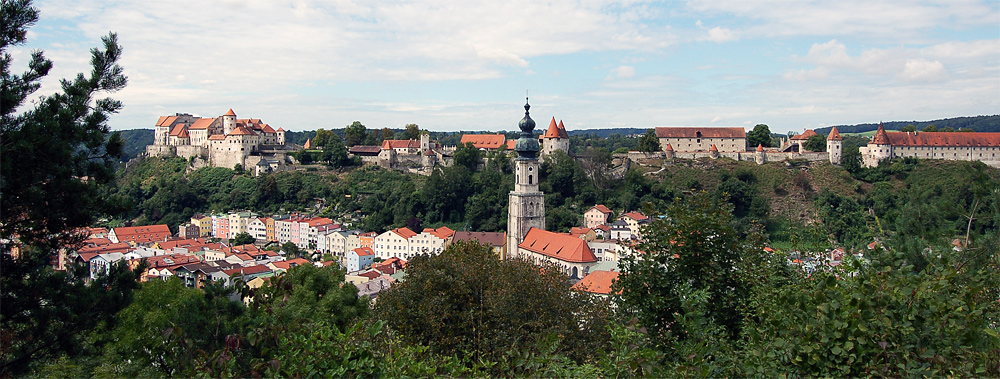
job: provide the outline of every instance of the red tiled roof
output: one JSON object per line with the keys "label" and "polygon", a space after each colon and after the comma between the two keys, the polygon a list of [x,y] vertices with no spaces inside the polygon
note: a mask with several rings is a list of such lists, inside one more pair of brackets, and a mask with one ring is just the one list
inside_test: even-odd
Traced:
{"label": "red tiled roof", "polygon": [[[186,254],[173,254],[169,255],[163,255],[144,258],[139,259],[145,259],[150,269],[153,268],[174,266],[200,262],[200,260],[198,256]],[[170,262],[165,261],[169,258]]]}
{"label": "red tiled roof", "polygon": [[307,224],[312,227],[314,227],[322,225],[330,225],[334,223],[331,219],[323,217],[318,217],[307,221]]}
{"label": "red tiled roof", "polygon": [[215,120],[215,118],[201,118],[196,121],[188,128],[194,130],[203,129],[207,129]]}
{"label": "red tiled roof", "polygon": [[758,152],[763,152],[764,150],[762,146],[762,144],[758,144],[758,146],[756,150]]}
{"label": "red tiled roof", "polygon": [[179,138],[190,138],[190,135],[187,129],[188,128],[185,128],[181,130],[181,132],[176,136]]}
{"label": "red tiled roof", "polygon": [[626,216],[638,221],[644,220],[648,218],[648,217],[638,212],[634,211],[621,215],[623,216],[620,217],[626,217]]}
{"label": "red tiled roof", "polygon": [[303,258],[294,258],[296,259],[275,262],[271,263],[277,268],[287,270],[293,267],[301,265],[307,265],[312,263],[308,260]]}
{"label": "red tiled roof", "polygon": [[618,272],[598,270],[590,273],[572,287],[575,290],[599,294],[610,294],[613,283],[620,277]]}
{"label": "red tiled roof", "polygon": [[796,135],[790,138],[792,140],[807,140],[811,137],[817,135],[818,135],[814,130],[810,129],[808,129],[803,133],[799,135]]}
{"label": "red tiled roof", "polygon": [[304,145],[303,146],[304,149],[308,149],[312,148],[311,138],[308,138]]}
{"label": "red tiled roof", "polygon": [[169,135],[172,136],[180,136],[181,132],[182,132],[186,131],[185,124],[178,124],[170,131]]}
{"label": "red tiled roof", "polygon": [[516,146],[516,140],[507,140],[505,144],[507,150],[513,150]]}
{"label": "red tiled roof", "polygon": [[542,138],[550,139],[563,138],[568,138],[564,128],[560,128],[561,120],[559,125],[557,124],[554,116],[551,121],[548,129],[544,135],[542,135]]}
{"label": "red tiled roof", "polygon": [[367,247],[360,247],[362,248],[357,248],[353,250],[359,257],[365,256],[374,255],[374,254],[373,250]]}
{"label": "red tiled roof", "polygon": [[740,127],[656,127],[656,134],[658,138],[746,138],[745,130]]}
{"label": "red tiled roof", "polygon": [[496,149],[505,144],[505,134],[463,134],[460,143],[463,145],[470,142],[478,149]]}
{"label": "red tiled roof", "polygon": [[879,126],[871,142],[872,144],[882,145],[889,144],[889,141],[882,123],[880,122]]}
{"label": "red tiled roof", "polygon": [[384,150],[392,149],[415,148],[420,148],[420,142],[415,140],[384,140],[380,148]]}
{"label": "red tiled roof", "polygon": [[155,126],[166,126],[168,125],[165,125],[165,121],[170,117],[168,116],[160,116],[158,120],[155,124]]}
{"label": "red tiled roof", "polygon": [[584,240],[564,234],[551,232],[536,228],[531,228],[525,237],[524,240],[518,247],[543,255],[567,262],[575,262],[579,263],[596,262],[597,258]]}
{"label": "red tiled roof", "polygon": [[827,138],[827,140],[842,140],[842,138],[839,132],[835,126],[833,126]]}
{"label": "red tiled roof", "polygon": [[255,135],[257,134],[247,129],[246,127],[242,126],[237,126],[236,128],[231,131],[228,135]]}
{"label": "red tiled roof", "polygon": [[594,229],[599,229],[606,232],[610,231],[610,227],[607,225],[603,224],[595,227]]}
{"label": "red tiled roof", "polygon": [[109,245],[113,243],[107,238],[89,238],[81,242],[83,243],[83,244],[91,247],[96,246],[100,246]]}
{"label": "red tiled roof", "polygon": [[268,125],[266,124],[264,124],[262,128],[261,127],[262,132],[271,134],[276,133],[275,130]]}
{"label": "red tiled roof", "polygon": [[138,243],[161,241],[172,235],[167,225],[159,224],[161,225],[155,225],[131,227],[126,227],[114,228],[113,232],[120,242],[130,241]]}
{"label": "red tiled roof", "polygon": [[403,228],[394,229],[390,231],[392,232],[403,237],[404,238],[408,239],[411,237],[415,236],[417,233],[406,227],[401,227]]}
{"label": "red tiled roof", "polygon": [[381,150],[381,146],[371,146],[357,145],[350,148],[349,152],[353,154],[378,154]]}
{"label": "red tiled roof", "polygon": [[425,228],[422,232],[431,234],[441,239],[446,239],[451,236],[455,234],[455,231],[445,226],[435,229],[429,228]]}
{"label": "red tiled roof", "polygon": [[885,132],[889,144],[893,146],[936,147],[1000,147],[1000,133],[955,132]]}
{"label": "red tiled roof", "polygon": [[237,116],[231,108],[223,115],[226,116]]}
{"label": "red tiled roof", "polygon": [[572,227],[570,230],[569,234],[572,236],[577,236],[585,234],[592,231],[592,229],[591,228],[581,227]]}
{"label": "red tiled roof", "polygon": [[130,245],[126,242],[122,242],[118,243],[111,243],[100,245],[85,246],[76,250],[79,255],[90,253],[99,254],[119,252],[120,253],[126,253],[132,249]]}
{"label": "red tiled roof", "polygon": [[672,145],[668,143],[664,150],[667,151],[673,151]]}
{"label": "red tiled roof", "polygon": [[569,138],[562,120],[560,120],[558,125],[559,131],[561,138],[565,138],[567,139]]}
{"label": "red tiled roof", "polygon": [[212,140],[224,140],[225,138],[225,136],[221,134],[214,134],[216,135],[212,135],[207,139]]}
{"label": "red tiled roof", "polygon": [[592,209],[596,209],[602,213],[607,214],[609,214],[613,212],[605,206],[601,204],[598,204],[591,208]]}
{"label": "red tiled roof", "polygon": [[712,144],[710,148],[710,151],[717,152],[718,152],[718,150],[715,144]]}
{"label": "red tiled roof", "polygon": [[265,265],[254,265],[256,266],[241,267],[223,271],[226,274],[230,276],[237,275],[249,275],[271,271],[271,269]]}
{"label": "red tiled roof", "polygon": [[286,131],[282,128],[280,126],[277,130],[277,132],[283,132]]}

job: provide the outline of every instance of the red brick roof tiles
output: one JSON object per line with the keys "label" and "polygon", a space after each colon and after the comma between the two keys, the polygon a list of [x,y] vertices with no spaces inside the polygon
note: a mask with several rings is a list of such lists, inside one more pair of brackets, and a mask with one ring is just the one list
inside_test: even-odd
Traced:
{"label": "red brick roof tiles", "polygon": [[417,235],[417,233],[406,227],[401,227],[403,228],[394,229],[390,231],[392,232],[403,237],[403,238],[408,239],[416,235]]}
{"label": "red brick roof tiles", "polygon": [[445,226],[435,229],[429,228],[425,228],[422,232],[431,234],[441,239],[446,239],[450,237],[455,234],[455,231]]}
{"label": "red brick roof tiles", "polygon": [[758,146],[756,150],[758,152],[763,152],[764,150],[762,146],[762,144],[758,144]]}
{"label": "red brick roof tiles", "polygon": [[359,257],[366,256],[374,255],[374,254],[373,250],[367,247],[360,247],[362,248],[357,248],[353,250]]}
{"label": "red brick roof tiles", "polygon": [[955,132],[885,132],[889,145],[896,146],[929,147],[1000,147],[1000,133]]}
{"label": "red brick roof tiles", "polygon": [[384,140],[381,146],[382,150],[394,149],[413,148],[420,148],[420,142],[415,140]]}
{"label": "red brick roof tiles", "polygon": [[237,116],[231,108],[223,115],[226,116]]}
{"label": "red brick roof tiles", "polygon": [[155,225],[131,227],[126,227],[114,228],[112,231],[120,242],[132,241],[138,243],[161,241],[171,236],[171,233],[167,225],[159,224],[161,225]]}
{"label": "red brick roof tiles", "polygon": [[880,123],[875,135],[874,136],[871,143],[878,145],[882,145],[889,144],[889,141],[882,123]]}
{"label": "red brick roof tiles", "polygon": [[496,149],[505,144],[505,135],[501,134],[463,134],[460,143],[463,145],[470,142],[478,149]]}
{"label": "red brick roof tiles", "polygon": [[657,127],[655,130],[658,138],[745,138],[746,134],[744,129],[740,127]]}
{"label": "red brick roof tiles", "polygon": [[215,118],[201,118],[196,121],[192,123],[189,129],[194,130],[207,129],[215,120]]}
{"label": "red brick roof tiles", "polygon": [[543,255],[567,262],[583,263],[596,262],[597,258],[584,240],[564,234],[545,231],[537,228],[531,228],[525,237],[524,240],[518,247]]}
{"label": "red brick roof tiles", "polygon": [[814,130],[810,129],[809,129],[804,132],[804,133],[797,135],[794,136],[789,139],[793,140],[808,140],[811,136],[818,135]]}
{"label": "red brick roof tiles", "polygon": [[647,219],[648,217],[638,212],[634,211],[633,211],[622,215],[622,217],[629,217],[635,220],[639,220],[639,221]]}

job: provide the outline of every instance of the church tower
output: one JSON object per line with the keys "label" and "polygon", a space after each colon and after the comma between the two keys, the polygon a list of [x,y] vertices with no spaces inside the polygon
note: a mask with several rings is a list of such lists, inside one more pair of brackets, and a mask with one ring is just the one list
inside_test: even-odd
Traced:
{"label": "church tower", "polygon": [[545,216],[544,195],[539,189],[539,165],[537,155],[540,149],[538,141],[533,134],[535,123],[530,117],[529,112],[530,106],[526,101],[524,118],[520,121],[519,126],[521,133],[519,138],[516,142],[514,150],[518,155],[515,161],[515,188],[509,195],[509,207],[507,240],[507,258],[512,258],[518,256],[518,246],[532,227],[541,229],[545,229]]}

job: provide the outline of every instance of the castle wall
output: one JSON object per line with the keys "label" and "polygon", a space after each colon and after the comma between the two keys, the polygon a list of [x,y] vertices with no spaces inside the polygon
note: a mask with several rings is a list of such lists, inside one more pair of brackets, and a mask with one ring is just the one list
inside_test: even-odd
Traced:
{"label": "castle wall", "polygon": [[200,146],[190,145],[180,145],[175,147],[176,149],[176,155],[183,158],[188,159],[192,157],[196,157],[205,155],[205,149]]}
{"label": "castle wall", "polygon": [[690,152],[701,151],[708,152],[713,144],[716,146],[720,153],[729,152],[737,153],[746,151],[746,138],[659,138],[661,150],[665,150],[669,143],[675,151],[683,151]]}
{"label": "castle wall", "polygon": [[147,155],[151,157],[170,157],[175,156],[175,151],[174,146],[164,145],[159,145],[155,144],[153,145],[148,145],[146,148]]}
{"label": "castle wall", "polygon": [[897,158],[912,157],[922,159],[936,159],[951,160],[980,161],[991,167],[1000,167],[1000,147],[978,147],[956,146],[949,147],[911,146],[901,146],[871,145],[859,148],[865,166],[870,167],[877,166],[879,161],[886,158]]}

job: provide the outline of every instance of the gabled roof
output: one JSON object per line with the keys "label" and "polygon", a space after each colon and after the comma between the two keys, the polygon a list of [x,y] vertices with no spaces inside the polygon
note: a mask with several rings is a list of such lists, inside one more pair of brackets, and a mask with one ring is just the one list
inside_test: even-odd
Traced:
{"label": "gabled roof", "polygon": [[442,239],[446,239],[450,237],[455,234],[455,231],[445,226],[443,226],[436,229],[429,228],[425,228],[422,233],[427,233],[433,235],[438,238]]}
{"label": "gabled roof", "polygon": [[176,136],[179,138],[190,138],[190,135],[187,129],[188,128],[185,128],[181,130],[181,132]]}
{"label": "gabled roof", "polygon": [[818,135],[815,131],[811,129],[807,129],[804,133],[797,135],[794,136],[789,139],[794,140],[807,140],[811,137],[817,135]]}
{"label": "gabled roof", "polygon": [[621,218],[625,218],[626,217],[631,218],[638,221],[645,220],[648,218],[648,217],[638,212],[634,211],[623,214],[619,217]]}
{"label": "gabled roof", "polygon": [[283,132],[286,131],[282,128],[280,126],[277,130],[277,132]]}
{"label": "gabled roof", "polygon": [[551,232],[536,228],[531,228],[525,237],[524,240],[518,247],[546,256],[567,262],[583,263],[596,262],[597,258],[584,240],[564,234]]}
{"label": "gabled roof", "polygon": [[833,126],[827,138],[827,140],[842,140],[842,138],[839,132],[835,126]]}
{"label": "gabled roof", "polygon": [[384,140],[380,148],[384,150],[392,149],[415,148],[420,148],[420,142],[415,140]]}
{"label": "gabled roof", "polygon": [[395,229],[389,231],[396,234],[406,239],[408,239],[418,234],[406,227],[401,227],[403,228],[399,228]]}
{"label": "gabled roof", "polygon": [[232,136],[237,135],[255,135],[257,134],[252,131],[248,130],[246,127],[242,126],[238,126],[232,130],[228,135]]}
{"label": "gabled roof", "polygon": [[177,124],[177,125],[173,127],[169,134],[171,136],[180,136],[181,132],[186,132],[186,125],[184,124]]}
{"label": "gabled roof", "polygon": [[453,241],[476,241],[482,244],[486,244],[495,247],[503,247],[506,243],[506,233],[502,232],[473,232],[462,231],[454,233]]}
{"label": "gabled roof", "polygon": [[591,210],[595,209],[599,211],[604,214],[610,214],[613,212],[605,206],[601,204],[598,204],[593,207],[586,212],[588,212]]}
{"label": "gabled roof", "polygon": [[266,124],[265,123],[261,129],[261,130],[263,133],[267,133],[271,134],[276,133],[275,130],[268,125]]}
{"label": "gabled roof", "polygon": [[166,124],[166,120],[171,116],[160,116],[158,120],[155,124],[154,126],[169,126]]}
{"label": "gabled roof", "polygon": [[380,146],[373,146],[357,145],[350,148],[349,152],[353,154],[372,155],[378,154],[382,149]]}
{"label": "gabled roof", "polygon": [[592,229],[591,228],[581,227],[572,227],[570,230],[569,234],[574,237],[586,234],[592,231]]}
{"label": "gabled roof", "polygon": [[746,138],[745,130],[740,127],[656,127],[656,134],[658,138]]}
{"label": "gabled roof", "polygon": [[219,134],[216,134],[209,136],[208,140],[223,140],[225,139],[225,135]]}
{"label": "gabled roof", "polygon": [[516,146],[516,140],[507,140],[505,144],[507,150],[514,150],[514,149]]}
{"label": "gabled roof", "polygon": [[201,118],[196,121],[188,128],[192,130],[207,129],[215,120],[215,118]]}
{"label": "gabled roof", "polygon": [[246,275],[250,275],[262,273],[272,271],[269,267],[265,265],[254,265],[256,266],[243,267],[235,268],[223,271],[226,274],[230,276]]}
{"label": "gabled roof", "polygon": [[354,253],[358,255],[359,257],[368,256],[374,255],[374,254],[373,250],[367,247],[363,247],[359,248],[353,249]]}
{"label": "gabled roof", "polygon": [[120,242],[132,241],[138,243],[161,241],[172,235],[167,225],[156,225],[129,227],[114,228],[112,231]]}
{"label": "gabled roof", "polygon": [[619,278],[619,272],[597,270],[590,273],[572,287],[575,290],[607,295],[611,293],[611,288],[614,282]]}
{"label": "gabled roof", "polygon": [[934,147],[1000,147],[1000,133],[955,132],[888,132],[883,134],[885,135],[889,143],[893,146]]}
{"label": "gabled roof", "polygon": [[472,142],[473,146],[479,149],[498,149],[501,145],[505,145],[506,138],[504,134],[463,134],[460,143],[464,145],[464,144]]}
{"label": "gabled roof", "polygon": [[312,263],[308,260],[303,258],[295,258],[295,259],[283,261],[273,262],[272,265],[279,269],[287,270],[300,265],[308,265]]}

